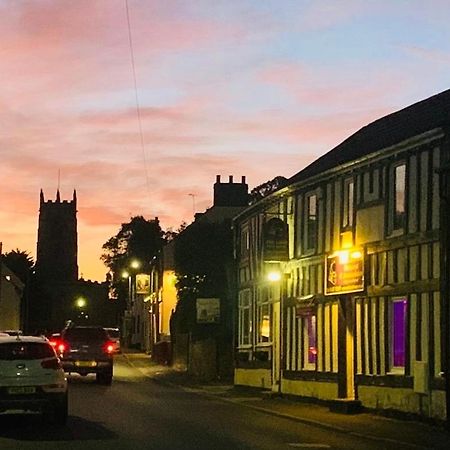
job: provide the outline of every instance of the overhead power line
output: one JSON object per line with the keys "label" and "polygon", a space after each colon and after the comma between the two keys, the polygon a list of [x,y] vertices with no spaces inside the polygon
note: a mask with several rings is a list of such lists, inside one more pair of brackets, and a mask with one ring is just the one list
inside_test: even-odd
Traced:
{"label": "overhead power line", "polygon": [[147,162],[147,157],[145,147],[141,115],[141,111],[139,99],[137,82],[135,62],[134,54],[133,41],[132,37],[130,15],[129,11],[128,0],[125,0],[126,12],[128,29],[129,45],[130,55],[134,85],[135,98],[136,112],[137,116],[141,147],[146,180],[146,184],[149,197],[150,197],[150,185]]}

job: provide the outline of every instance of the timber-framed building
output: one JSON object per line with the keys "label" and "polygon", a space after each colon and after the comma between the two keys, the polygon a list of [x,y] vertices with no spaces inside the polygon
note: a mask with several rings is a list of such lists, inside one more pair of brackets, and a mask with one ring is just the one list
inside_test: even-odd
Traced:
{"label": "timber-framed building", "polygon": [[249,207],[234,219],[235,249],[238,266],[238,291],[235,384],[267,388],[284,393],[325,400],[354,400],[369,408],[396,410],[441,419],[445,419],[448,386],[444,376],[449,338],[449,269],[448,168],[450,156],[450,89],[367,125],[288,180],[286,186]]}

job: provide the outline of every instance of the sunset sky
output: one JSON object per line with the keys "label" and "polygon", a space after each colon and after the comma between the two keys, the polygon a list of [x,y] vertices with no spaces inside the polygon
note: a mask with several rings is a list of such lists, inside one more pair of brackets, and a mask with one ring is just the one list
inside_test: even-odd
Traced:
{"label": "sunset sky", "polygon": [[128,0],[137,88],[142,124],[143,148],[139,128],[125,0],[0,0],[0,238],[5,252],[18,248],[35,256],[40,188],[47,199],[55,199],[59,170],[61,198],[70,199],[75,188],[78,195],[79,274],[88,279],[104,280],[106,269],[99,259],[102,244],[118,232],[121,224],[136,215],[160,218],[162,229],[177,228],[183,222],[192,222],[194,209],[200,212],[211,206],[213,185],[218,174],[226,181],[229,175],[246,176],[250,189],[280,174],[288,178],[369,122],[450,87],[450,1],[441,0]]}

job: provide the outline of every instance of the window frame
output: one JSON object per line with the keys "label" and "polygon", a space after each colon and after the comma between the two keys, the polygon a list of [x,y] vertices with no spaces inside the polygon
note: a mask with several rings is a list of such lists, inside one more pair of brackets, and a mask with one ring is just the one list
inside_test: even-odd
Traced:
{"label": "window frame", "polygon": [[[391,192],[392,198],[392,207],[391,211],[392,223],[392,230],[393,232],[405,229],[406,223],[407,194],[407,166],[405,161],[400,161],[392,166],[392,188]],[[399,176],[398,169],[403,169],[401,184],[399,182]],[[403,197],[401,202],[399,202],[399,196]],[[402,190],[398,190],[400,186]]]}
{"label": "window frame", "polygon": [[[301,315],[301,322],[302,344],[301,355],[302,353],[302,370],[316,370],[317,366],[317,314],[314,312],[309,312]],[[311,335],[310,331],[311,327],[313,329],[313,333],[314,337],[313,342],[314,346],[311,346]],[[315,352],[314,354],[313,361],[310,360],[310,356],[311,348],[314,348]]]}
{"label": "window frame", "polygon": [[344,229],[353,227],[354,222],[355,200],[355,183],[353,178],[348,178],[344,180],[344,196],[342,218],[342,227]]}
{"label": "window frame", "polygon": [[[252,310],[251,293],[250,289],[245,289],[240,291],[238,295],[239,299],[238,300],[238,348],[248,348],[252,346],[253,333],[252,326]],[[248,338],[244,340],[244,336]],[[245,316],[248,319],[244,320]]]}
{"label": "window frame", "polygon": [[[389,300],[389,325],[388,329],[389,333],[389,373],[394,374],[405,374],[406,365],[407,363],[406,359],[407,351],[408,338],[407,334],[408,330],[408,321],[409,301],[407,296],[403,296],[401,297],[394,297]],[[403,314],[404,315],[401,329],[397,330],[395,313],[395,306],[401,303],[404,305]],[[398,333],[400,333],[400,337],[403,342],[403,355],[401,356],[403,359],[403,364],[397,364],[395,360],[396,358],[396,354],[397,340],[399,337]]]}
{"label": "window frame", "polygon": [[[271,293],[271,286],[260,287],[258,294],[256,305],[256,319],[255,323],[256,345],[259,346],[271,346],[273,342],[273,309]],[[267,340],[262,339],[263,335],[262,331],[263,327],[268,330],[268,335]],[[263,323],[266,319],[267,321],[264,327]]]}
{"label": "window frame", "polygon": [[[317,247],[318,235],[318,196],[316,192],[311,192],[305,195],[305,251],[310,252],[315,251]],[[314,206],[314,210],[312,213],[311,208],[313,204]],[[312,199],[314,199],[314,204],[312,202]]]}

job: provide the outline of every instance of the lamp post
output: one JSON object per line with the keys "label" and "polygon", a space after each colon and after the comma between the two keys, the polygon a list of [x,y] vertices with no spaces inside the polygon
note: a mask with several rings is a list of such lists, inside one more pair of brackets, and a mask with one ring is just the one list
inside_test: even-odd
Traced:
{"label": "lamp post", "polygon": [[129,264],[122,273],[122,278],[127,280],[128,284],[128,288],[125,313],[123,320],[123,338],[125,342],[125,346],[129,346],[132,342],[132,335],[134,331],[133,325],[134,321],[133,310],[134,300],[133,277],[137,269],[141,267],[140,261],[136,259],[132,259]]}
{"label": "lamp post", "polygon": [[282,376],[284,365],[285,354],[284,347],[284,335],[285,319],[284,321],[285,298],[287,294],[287,281],[289,278],[289,273],[284,273],[279,266],[277,268],[273,268],[267,272],[267,280],[272,283],[276,283],[279,288],[279,323],[277,340],[278,338],[278,359],[276,368],[277,372],[276,375],[278,379],[278,386],[277,391],[280,396],[282,392]]}

